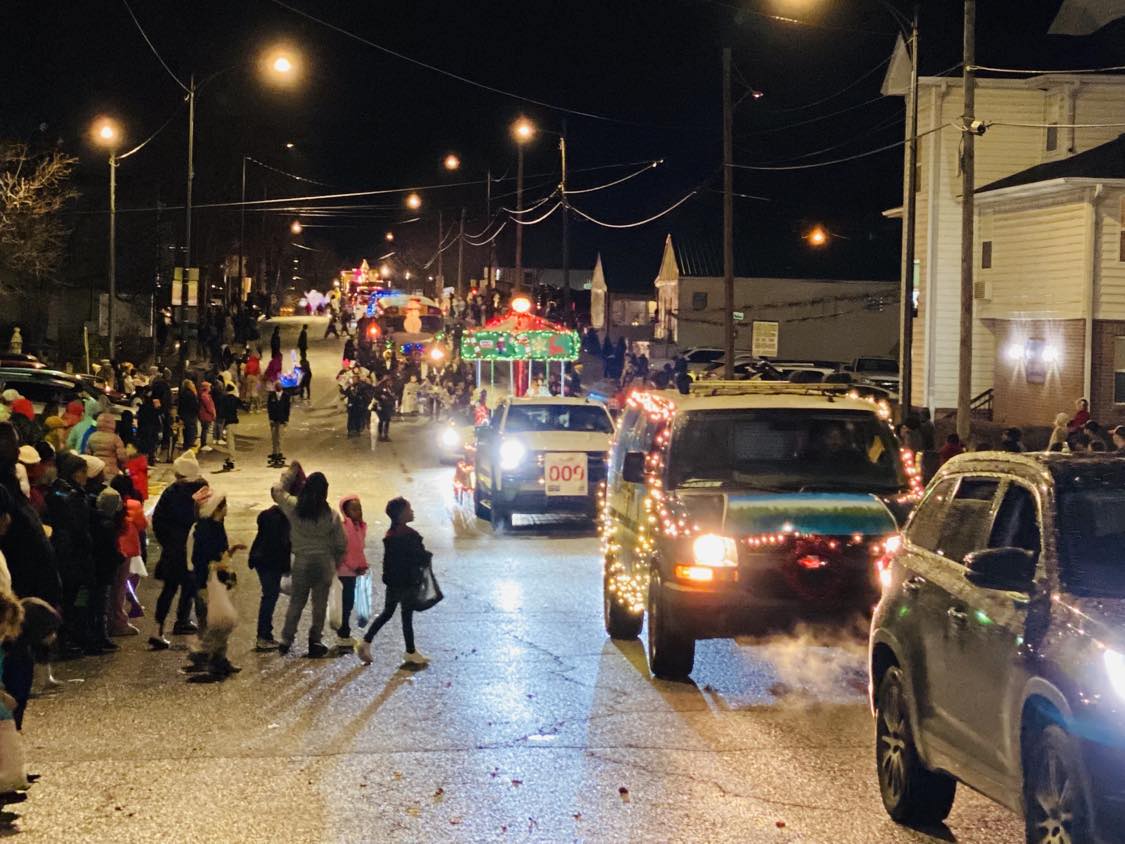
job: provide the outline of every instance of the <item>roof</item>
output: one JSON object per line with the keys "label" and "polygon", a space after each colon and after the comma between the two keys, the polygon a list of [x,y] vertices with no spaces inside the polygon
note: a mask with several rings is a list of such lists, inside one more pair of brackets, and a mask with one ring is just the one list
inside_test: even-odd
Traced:
{"label": "roof", "polygon": [[521,397],[511,397],[510,402],[515,406],[538,405],[580,406],[593,405],[604,407],[601,403],[590,398],[567,396],[523,396]]}
{"label": "roof", "polygon": [[[652,391],[638,395],[638,399],[644,403],[642,396],[651,397],[654,402],[682,411],[757,409],[825,409],[872,412],[879,412],[879,405],[868,399],[847,396],[831,389],[817,388],[821,385],[790,384],[783,382],[736,382],[743,387],[734,392],[711,395],[695,391],[687,395],[672,391]],[[725,382],[703,382],[705,386],[731,383]]]}
{"label": "roof", "polygon": [[978,188],[977,194],[1013,187],[1067,178],[1125,179],[1125,133],[1114,140],[1070,157],[1037,165]]}

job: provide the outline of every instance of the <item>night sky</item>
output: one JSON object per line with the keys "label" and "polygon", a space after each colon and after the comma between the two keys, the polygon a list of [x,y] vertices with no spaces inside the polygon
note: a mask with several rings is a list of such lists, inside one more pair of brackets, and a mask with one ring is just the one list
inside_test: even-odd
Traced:
{"label": "night sky", "polygon": [[[470,234],[485,226],[485,171],[507,178],[493,186],[500,205],[513,203],[515,152],[507,127],[522,112],[548,131],[567,129],[572,187],[593,186],[632,172],[624,164],[664,158],[664,165],[619,187],[572,200],[595,217],[622,223],[649,217],[702,183],[702,191],[672,214],[642,227],[614,232],[576,219],[571,226],[573,265],[590,267],[600,249],[612,289],[649,288],[669,231],[702,270],[720,274],[720,48],[734,47],[736,99],[753,86],[766,96],[742,101],[735,118],[736,163],[808,163],[862,152],[902,139],[903,100],[877,97],[896,32],[894,21],[874,0],[611,0],[369,3],[293,0],[291,4],[351,33],[486,85],[607,119],[571,114],[482,90],[408,63],[295,14],[270,0],[172,2],[168,0],[132,0],[132,9],[175,74],[200,78],[230,67],[205,86],[198,98],[195,203],[238,201],[242,154],[325,185],[302,183],[252,165],[247,177],[249,198],[326,193],[468,181],[478,184],[424,192],[423,219],[404,225],[400,194],[352,201],[370,206],[329,217],[308,217],[303,242],[346,264],[383,254],[383,233],[393,227],[398,250],[421,261],[434,251],[437,208],[450,220],[466,206]],[[183,203],[186,119],[181,92],[146,45],[121,0],[17,0],[6,5],[0,136],[29,139],[39,147],[57,143],[80,158],[72,263],[60,275],[75,281],[102,268],[106,173],[104,158],[84,138],[91,119],[100,114],[117,115],[135,144],[174,115],[167,129],[119,169],[119,206],[123,211]],[[900,227],[879,213],[900,203],[901,148],[848,164],[792,173],[736,173],[734,190],[770,200],[735,199],[739,274],[896,278]],[[1066,67],[1121,62],[1125,31],[1117,24],[1088,39],[1045,36],[1060,0],[979,3],[978,62],[1008,66]],[[922,8],[922,70],[927,75],[948,69],[960,58],[960,3],[944,0]],[[143,289],[149,278],[158,216],[150,209],[122,212],[123,288]],[[253,68],[260,50],[281,40],[303,51],[304,77],[293,91],[265,88]],[[558,180],[557,139],[544,132],[527,149],[527,204],[548,193]],[[237,238],[237,210],[201,208],[196,215],[197,251],[218,256]],[[560,266],[560,217],[526,230],[525,266]],[[811,250],[800,237],[815,222],[838,235],[825,250]],[[183,212],[163,210],[159,223],[179,238]],[[463,169],[451,178],[440,166],[450,150],[462,157]],[[497,241],[501,264],[511,263],[511,225]],[[293,214],[265,214],[270,231],[283,231]],[[469,273],[483,263],[483,250],[469,254]],[[778,21],[774,12],[801,18],[807,25]],[[252,212],[246,225],[260,227],[262,215]]]}

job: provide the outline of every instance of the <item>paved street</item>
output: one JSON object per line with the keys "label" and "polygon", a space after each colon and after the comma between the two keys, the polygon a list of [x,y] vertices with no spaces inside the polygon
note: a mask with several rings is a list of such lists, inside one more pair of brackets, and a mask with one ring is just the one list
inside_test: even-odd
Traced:
{"label": "paved street", "polygon": [[[654,681],[648,673],[641,643],[612,643],[602,630],[598,541],[591,531],[573,526],[522,525],[508,535],[453,535],[450,469],[435,462],[432,427],[417,421],[395,425],[390,444],[346,437],[332,382],[341,345],[321,342],[313,325],[314,402],[295,409],[283,451],[330,478],[330,500],[355,490],[365,502],[372,564],[380,562],[384,502],[395,493],[411,498],[447,600],[416,618],[417,643],[433,664],[416,672],[398,668],[402,645],[396,618],[375,641],[375,664],[365,668],[351,655],[314,661],[303,658],[304,627],[290,657],[252,651],[258,587],[242,556],[236,602],[242,617],[230,653],[243,672],[223,684],[193,685],[178,673],[184,649],[150,654],[142,637],[127,640],[120,655],[67,662],[56,669],[65,690],[32,702],[25,727],[32,769],[43,774],[24,807],[18,838],[30,841],[461,841],[498,840],[871,842],[1020,840],[1022,832],[1015,816],[967,790],[960,794],[947,827],[928,834],[899,828],[885,817],[876,791],[871,722],[865,706],[862,632],[827,647],[798,636],[754,644],[721,640],[700,644],[693,685]],[[242,427],[256,436],[253,458],[241,453],[236,472],[207,476],[230,495],[229,534],[248,544],[276,473],[264,467],[268,441],[261,413]],[[217,471],[221,457],[203,457],[205,472]],[[156,600],[151,580],[142,593],[147,608]],[[296,323],[287,324],[287,345],[295,339]]]}

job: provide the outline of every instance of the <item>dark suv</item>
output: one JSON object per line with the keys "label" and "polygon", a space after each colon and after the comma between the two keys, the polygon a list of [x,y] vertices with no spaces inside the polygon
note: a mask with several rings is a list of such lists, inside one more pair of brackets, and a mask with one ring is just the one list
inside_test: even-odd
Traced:
{"label": "dark suv", "polygon": [[870,651],[870,688],[876,726],[878,776],[884,806],[895,821],[928,824],[947,817],[958,780],[1024,815],[1028,842],[1125,841],[1125,552],[1125,458],[988,453],[966,454],[947,463],[933,480],[898,541],[880,563],[883,594],[873,618]]}

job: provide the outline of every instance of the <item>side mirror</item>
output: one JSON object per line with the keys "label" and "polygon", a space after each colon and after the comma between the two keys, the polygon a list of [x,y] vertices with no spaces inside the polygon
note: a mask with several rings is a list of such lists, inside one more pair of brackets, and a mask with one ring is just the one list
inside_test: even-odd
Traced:
{"label": "side mirror", "polygon": [[1033,589],[1036,566],[1035,554],[1024,549],[1012,547],[1002,547],[974,552],[966,556],[964,577],[973,584],[984,588],[1029,593]]}
{"label": "side mirror", "polygon": [[645,483],[645,459],[646,455],[642,452],[627,452],[624,458],[622,473],[622,477],[625,482],[632,483]]}

